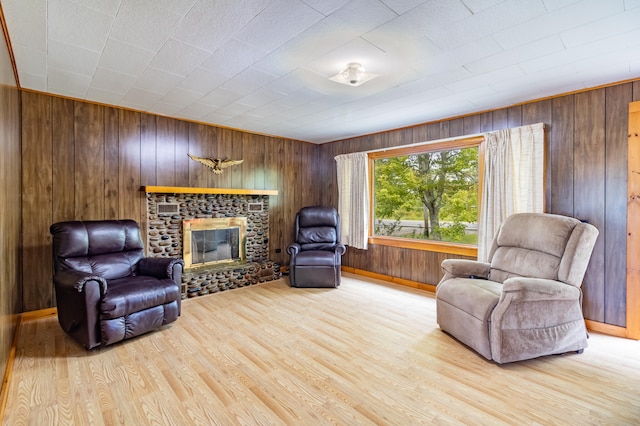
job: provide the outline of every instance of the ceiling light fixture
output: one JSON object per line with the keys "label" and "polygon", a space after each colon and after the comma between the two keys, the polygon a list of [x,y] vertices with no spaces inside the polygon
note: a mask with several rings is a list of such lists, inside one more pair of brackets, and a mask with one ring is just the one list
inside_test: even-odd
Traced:
{"label": "ceiling light fixture", "polygon": [[342,70],[337,74],[329,79],[342,84],[356,87],[378,76],[377,74],[370,73],[366,72],[360,63],[348,63],[347,67]]}

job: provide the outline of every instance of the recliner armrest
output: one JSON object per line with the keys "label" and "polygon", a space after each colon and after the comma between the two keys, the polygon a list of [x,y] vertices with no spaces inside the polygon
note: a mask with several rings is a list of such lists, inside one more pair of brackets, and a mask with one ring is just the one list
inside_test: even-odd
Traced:
{"label": "recliner armrest", "polygon": [[558,281],[546,279],[522,277],[515,277],[504,280],[501,299],[510,293],[513,300],[524,301],[559,300],[575,300],[580,298],[580,289],[571,285]]}
{"label": "recliner armrest", "polygon": [[488,279],[491,267],[489,263],[463,259],[446,259],[442,262],[441,266],[444,276],[441,282],[447,279],[458,277],[466,278],[473,277]]}
{"label": "recliner armrest", "polygon": [[[178,258],[166,257],[156,258],[148,257],[140,260],[137,266],[138,272],[139,275],[148,276],[152,276],[161,279],[167,278],[174,279],[174,275],[178,275],[177,273],[181,274],[184,267],[184,261]],[[173,270],[179,265],[181,270],[177,271]]]}
{"label": "recliner armrest", "polygon": [[287,253],[292,256],[299,253],[301,250],[301,245],[297,243],[291,243],[287,248]]}
{"label": "recliner armrest", "polygon": [[343,255],[346,253],[346,247],[344,244],[340,243],[338,243],[335,248],[334,250],[336,254]]}
{"label": "recliner armrest", "polygon": [[74,288],[78,293],[82,293],[87,282],[94,281],[98,282],[102,294],[107,293],[107,281],[103,278],[97,275],[90,273],[74,270],[57,271],[54,276],[54,282],[56,286],[68,289]]}

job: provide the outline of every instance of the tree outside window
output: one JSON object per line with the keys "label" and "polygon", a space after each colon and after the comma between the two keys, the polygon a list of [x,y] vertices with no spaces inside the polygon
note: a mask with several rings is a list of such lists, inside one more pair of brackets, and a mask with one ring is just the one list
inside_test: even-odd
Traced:
{"label": "tree outside window", "polygon": [[384,236],[477,245],[478,195],[478,146],[465,147],[428,151],[390,157],[373,159],[373,186],[374,236]]}

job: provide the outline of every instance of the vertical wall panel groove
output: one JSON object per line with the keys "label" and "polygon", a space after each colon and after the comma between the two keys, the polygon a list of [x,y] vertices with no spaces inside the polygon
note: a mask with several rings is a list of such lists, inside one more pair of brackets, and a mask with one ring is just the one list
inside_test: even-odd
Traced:
{"label": "vertical wall panel groove", "polygon": [[157,147],[157,137],[156,116],[149,114],[140,114],[140,181],[142,185],[157,185],[157,166],[156,168],[158,150]]}
{"label": "vertical wall panel groove", "polygon": [[175,185],[185,187],[189,186],[189,162],[191,161],[188,157],[187,153],[189,152],[189,124],[188,122],[176,120],[174,155],[175,179]]}
{"label": "vertical wall panel groove", "polygon": [[[242,135],[241,141],[242,151],[243,153],[242,158],[249,164],[253,164],[255,167],[244,167],[240,168],[237,166],[232,166],[237,170],[242,170],[242,187],[253,189],[256,189],[256,185],[259,179],[258,174],[261,167],[262,161],[259,156],[259,149],[255,149],[258,142],[263,137],[258,137],[247,133]],[[262,174],[262,181],[264,180],[264,176]]]}
{"label": "vertical wall panel groove", "polygon": [[80,220],[93,220],[102,219],[104,215],[104,132],[103,111],[101,106],[85,103],[75,103],[74,112],[74,148],[75,169],[73,194],[75,207],[74,218]]}
{"label": "vertical wall panel groove", "polygon": [[[239,160],[244,158],[242,154],[243,150],[239,147],[235,147],[233,137],[234,132],[228,129],[223,129],[209,128],[208,138],[216,141],[215,146],[211,147],[214,157],[219,158],[226,158],[234,160]],[[234,181],[238,181],[236,175],[241,174],[245,167],[244,162],[242,166],[233,166],[220,175],[213,175],[210,171],[208,174],[209,178],[214,179],[212,186],[223,187],[234,187]]]}
{"label": "vertical wall panel groove", "polygon": [[632,83],[632,101],[640,101],[640,80],[639,81],[635,81]]}
{"label": "vertical wall panel groove", "polygon": [[105,199],[104,204],[104,219],[118,219],[120,213],[118,192],[119,194],[119,162],[120,158],[119,151],[119,113],[117,109],[111,108],[104,108],[104,123],[105,127],[104,132],[104,175],[104,195]]}
{"label": "vertical wall panel groove", "polygon": [[[157,140],[158,136],[157,123],[157,116],[149,114],[140,114],[140,143],[139,147],[140,151],[139,164],[139,185],[157,185],[157,161],[158,153]],[[148,219],[144,213],[146,210],[146,197],[137,191],[136,195],[139,201],[139,218],[134,219],[139,222],[141,229],[146,229],[148,225]],[[142,236],[145,246],[147,246],[147,234],[143,231]]]}
{"label": "vertical wall panel groove", "polygon": [[[164,117],[157,117],[156,126],[156,174],[155,181],[157,185],[166,186],[176,186],[176,163],[175,159],[176,155],[176,120]],[[184,158],[188,158],[185,154]]]}
{"label": "vertical wall panel groove", "polygon": [[74,101],[58,98],[51,98],[52,107],[52,147],[53,160],[52,200],[53,204],[52,215],[53,223],[73,219],[75,215],[75,191],[71,190],[75,185],[75,158]]}
{"label": "vertical wall panel groove", "polygon": [[[522,106],[522,125],[527,125],[539,123],[551,123],[552,121],[552,114],[551,99],[539,102],[533,103]],[[547,124],[545,128],[545,183],[551,181],[551,175],[552,167],[548,166],[550,155],[550,148],[549,125]],[[545,196],[545,208],[547,212],[551,203],[551,198],[552,196],[551,185],[546,185]]]}
{"label": "vertical wall panel groove", "polygon": [[584,291],[583,309],[586,318],[600,322],[604,322],[604,244],[606,233],[604,212],[605,188],[605,134],[604,130],[605,120],[605,93],[604,88],[575,95],[576,99],[575,107],[574,152],[574,216],[582,220],[587,220],[601,231],[595,246],[583,285]]}
{"label": "vertical wall panel groove", "polygon": [[493,130],[498,130],[505,129],[509,127],[508,116],[508,111],[505,109],[501,109],[492,112],[493,120]]}
{"label": "vertical wall panel groove", "polygon": [[605,207],[604,266],[605,297],[604,304],[604,322],[624,327],[626,323],[626,257],[619,254],[626,247],[627,205],[627,171],[621,164],[627,164],[628,152],[627,146],[628,140],[628,128],[629,104],[632,100],[632,84],[623,84],[605,89],[606,96],[605,139]]}
{"label": "vertical wall panel groove", "polygon": [[546,183],[548,188],[551,192],[550,203],[547,207],[547,212],[571,216],[574,212],[573,198],[574,188],[573,182],[574,168],[574,119],[575,99],[573,95],[552,99],[552,115],[550,128],[546,129],[546,134],[549,139],[546,168],[551,170],[547,175],[551,178]]}
{"label": "vertical wall panel groove", "polygon": [[52,168],[53,163],[51,98],[45,95],[22,92],[23,103],[30,107],[22,110],[22,220],[25,225],[22,230],[23,286],[23,309],[27,311],[53,305],[53,297],[51,255],[49,228],[53,218],[52,184],[53,176]]}
{"label": "vertical wall panel groove", "polygon": [[[228,157],[231,159],[239,159],[244,158],[244,150],[243,139],[244,135],[240,132],[235,131],[231,131],[231,137],[227,141],[226,149],[234,153]],[[236,167],[231,167],[225,175],[231,179],[229,186],[238,188],[245,187],[244,178],[244,171],[248,167],[242,167],[234,166]]]}
{"label": "vertical wall panel groove", "polygon": [[119,218],[140,221],[142,217],[141,210],[143,195],[140,191],[141,181],[141,114],[139,113],[125,110],[120,110],[119,123],[119,189],[118,193],[119,197]]}

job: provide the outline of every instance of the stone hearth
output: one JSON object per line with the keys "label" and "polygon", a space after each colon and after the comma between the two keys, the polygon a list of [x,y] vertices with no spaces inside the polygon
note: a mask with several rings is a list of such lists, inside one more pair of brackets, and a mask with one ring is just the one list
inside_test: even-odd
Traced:
{"label": "stone hearth", "polygon": [[189,188],[174,188],[177,192],[168,192],[172,189],[158,187],[167,192],[160,192],[154,187],[144,187],[147,197],[147,255],[153,257],[182,257],[183,247],[183,228],[182,221],[203,218],[218,218],[245,217],[247,221],[246,236],[246,263],[239,262],[217,266],[215,265],[185,270],[182,281],[182,298],[192,297],[277,279],[281,276],[279,265],[269,260],[269,195],[247,193],[219,193],[225,191],[220,189],[210,189],[218,193],[204,193],[208,188],[193,188],[194,193],[189,193]]}

